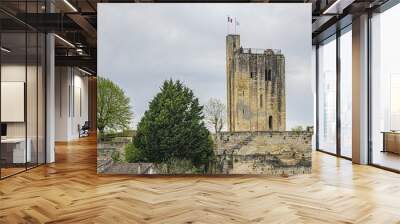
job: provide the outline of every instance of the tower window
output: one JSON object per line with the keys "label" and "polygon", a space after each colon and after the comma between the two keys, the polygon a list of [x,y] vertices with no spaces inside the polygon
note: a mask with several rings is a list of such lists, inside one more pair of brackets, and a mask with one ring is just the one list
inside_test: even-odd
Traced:
{"label": "tower window", "polygon": [[244,109],[242,109],[242,115],[244,115]]}
{"label": "tower window", "polygon": [[265,72],[265,81],[271,81],[272,79],[272,73],[271,69],[266,69]]}
{"label": "tower window", "polygon": [[256,72],[250,72],[250,76],[252,79],[256,79]]}
{"label": "tower window", "polygon": [[260,98],[260,108],[264,107],[263,106],[263,96],[261,93]]}
{"label": "tower window", "polygon": [[268,122],[269,124],[269,128],[271,131],[273,127],[273,123],[272,116],[269,116]]}
{"label": "tower window", "polygon": [[244,96],[244,89],[242,92],[242,96]]}

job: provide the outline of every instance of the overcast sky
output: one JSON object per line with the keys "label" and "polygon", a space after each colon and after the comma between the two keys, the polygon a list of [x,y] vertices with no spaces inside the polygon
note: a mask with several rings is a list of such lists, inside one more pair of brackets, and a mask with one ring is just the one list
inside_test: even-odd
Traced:
{"label": "overcast sky", "polygon": [[[149,102],[159,90],[163,80],[171,78],[181,80],[194,91],[195,95],[204,103],[210,98],[217,98],[226,104],[226,61],[225,38],[228,32],[227,15],[237,19],[240,24],[237,29],[243,47],[281,49],[286,59],[286,87],[287,129],[297,125],[313,125],[313,91],[311,65],[311,4],[305,4],[155,4],[123,4],[101,3],[98,9],[98,75],[111,79],[124,89],[130,99],[135,116],[134,128],[147,109]],[[229,28],[230,33],[235,32],[232,24]]]}

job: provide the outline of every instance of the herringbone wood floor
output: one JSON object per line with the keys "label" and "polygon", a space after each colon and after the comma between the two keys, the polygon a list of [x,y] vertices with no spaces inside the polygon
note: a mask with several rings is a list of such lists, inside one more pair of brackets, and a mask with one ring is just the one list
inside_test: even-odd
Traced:
{"label": "herringbone wood floor", "polygon": [[372,167],[353,165],[348,161],[317,152],[313,154],[313,174],[286,178],[282,177],[250,176],[220,177],[152,177],[118,176],[100,176],[96,174],[96,147],[94,137],[67,144],[58,144],[55,164],[40,167],[7,179],[0,181],[0,223],[179,223],[375,223],[400,223],[400,175]]}

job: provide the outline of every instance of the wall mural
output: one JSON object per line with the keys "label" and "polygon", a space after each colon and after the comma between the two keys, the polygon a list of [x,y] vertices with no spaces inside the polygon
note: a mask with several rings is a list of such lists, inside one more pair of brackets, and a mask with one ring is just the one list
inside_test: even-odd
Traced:
{"label": "wall mural", "polygon": [[[98,173],[120,174],[258,174],[286,176],[311,172],[311,151],[313,131],[311,63],[311,28],[310,5],[267,4],[99,4],[99,68],[97,102],[98,152]],[[292,15],[291,19],[282,19],[281,13],[288,13]],[[120,12],[116,16],[114,9]]]}

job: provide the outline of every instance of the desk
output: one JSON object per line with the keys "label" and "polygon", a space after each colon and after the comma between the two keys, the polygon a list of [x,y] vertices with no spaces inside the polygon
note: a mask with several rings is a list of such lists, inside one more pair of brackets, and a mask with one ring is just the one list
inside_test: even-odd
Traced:
{"label": "desk", "polygon": [[400,154],[400,132],[382,132],[383,134],[383,152],[390,152],[398,154]]}
{"label": "desk", "polygon": [[26,152],[25,149],[25,138],[8,138],[4,139],[1,139],[1,147],[2,152],[1,153],[2,159],[4,159],[6,163],[11,163],[18,164],[22,163],[31,162],[31,143],[32,145],[31,139],[27,139],[27,143]]}

